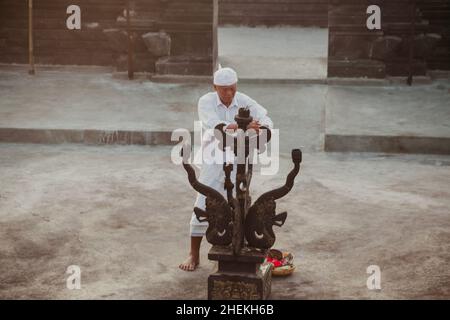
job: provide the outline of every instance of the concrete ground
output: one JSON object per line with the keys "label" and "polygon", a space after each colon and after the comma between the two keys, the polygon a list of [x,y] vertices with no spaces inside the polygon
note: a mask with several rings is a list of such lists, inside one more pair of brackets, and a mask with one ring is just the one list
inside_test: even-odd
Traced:
{"label": "concrete ground", "polygon": [[[192,273],[180,271],[177,267],[188,251],[188,226],[195,194],[189,185],[184,170],[170,162],[170,146],[111,146],[0,144],[0,298],[75,299],[86,298],[109,299],[206,299],[207,276],[216,267],[206,259],[209,244],[203,243],[200,270]],[[301,172],[291,193],[278,202],[277,212],[288,210],[286,225],[276,230],[277,240],[275,247],[291,251],[295,255],[296,272],[288,278],[274,279],[272,299],[385,299],[450,298],[450,194],[448,186],[450,179],[450,156],[435,156],[305,152]],[[286,154],[281,156],[281,169],[277,176],[254,175],[252,194],[256,196],[283,183],[287,171],[292,166]],[[65,269],[72,264],[81,267],[81,290],[67,290]],[[378,265],[381,270],[381,290],[367,290],[368,265]]]}
{"label": "concrete ground", "polygon": [[[189,273],[179,271],[177,267],[188,251],[188,226],[195,195],[182,168],[170,163],[170,146],[135,146],[66,144],[78,141],[70,135],[81,137],[80,141],[94,144],[127,143],[112,139],[82,140],[93,130],[113,134],[126,130],[137,133],[172,132],[176,128],[193,129],[197,99],[211,88],[207,83],[162,84],[139,78],[131,82],[114,77],[108,68],[55,68],[53,72],[38,66],[37,76],[28,76],[24,67],[0,67],[0,142],[33,142],[32,137],[41,136],[40,141],[60,145],[0,143],[0,298],[50,298],[149,299],[206,298],[206,279],[216,266],[206,258],[209,245],[205,243],[202,249],[202,262],[199,272]],[[292,251],[298,268],[291,277],[273,280],[273,299],[367,299],[450,298],[450,229],[449,208],[450,156],[338,153],[322,153],[327,136],[354,137],[370,136],[439,138],[440,147],[449,145],[449,80],[440,80],[427,85],[401,86],[348,86],[299,83],[239,83],[239,89],[265,106],[280,132],[281,168],[277,176],[254,175],[252,197],[282,184],[291,165],[287,154],[293,148],[301,147],[304,152],[302,171],[292,192],[278,203],[277,212],[288,211],[289,215],[285,226],[278,230],[276,247]],[[66,289],[66,268],[71,265],[79,265],[82,272],[82,289],[73,291]],[[381,290],[371,291],[366,286],[368,265],[378,265],[381,269]]]}
{"label": "concrete ground", "polygon": [[243,79],[325,79],[327,75],[328,35],[328,29],[320,28],[288,27],[241,27],[226,26],[218,28],[218,35],[219,63],[224,67],[233,67]]}
{"label": "concrete ground", "polygon": [[[62,142],[110,143],[128,143],[114,139],[118,130],[139,134],[166,133],[158,142],[169,144],[171,132],[179,127],[192,131],[197,117],[197,101],[200,96],[213,89],[208,83],[186,83],[172,84],[151,82],[144,77],[133,81],[113,77],[109,69],[90,68],[63,68],[52,71],[38,70],[37,76],[28,76],[24,67],[1,67],[0,72],[0,142],[34,142],[39,133],[39,142],[49,143]],[[333,145],[338,152],[357,145],[352,138],[377,137],[385,138],[409,136],[418,139],[411,141],[409,151],[427,153],[422,144],[436,144],[436,150],[446,154],[450,153],[450,115],[450,80],[440,80],[429,84],[408,86],[402,85],[385,86],[327,85],[300,83],[240,83],[238,89],[252,97],[267,109],[275,124],[276,128],[280,128],[280,149],[285,152],[298,146],[311,151],[323,150],[328,137],[337,138],[340,144]],[[387,141],[377,140],[361,151],[373,151]],[[92,129],[102,133],[89,140]],[[392,151],[403,151],[400,147]]]}
{"label": "concrete ground", "polygon": [[154,83],[144,79],[133,81],[114,78],[109,68],[79,69],[78,67],[54,71],[38,71],[35,76],[28,76],[23,69],[5,67],[0,73],[1,109],[0,126],[16,128],[91,129],[116,130],[162,130],[181,127],[188,125],[192,128],[196,109],[196,100],[208,89],[208,85],[175,85]]}
{"label": "concrete ground", "polygon": [[[197,100],[204,94],[213,89],[210,84],[164,84],[151,82],[145,79],[130,81],[115,78],[108,70],[81,70],[77,68],[59,71],[38,71],[36,76],[28,76],[24,69],[5,67],[0,73],[0,140],[4,142],[31,142],[29,134],[20,135],[20,129],[37,129],[46,133],[50,129],[64,129],[79,133],[91,130],[108,130],[114,132],[118,130],[129,130],[135,132],[167,132],[169,138],[172,131],[178,128],[194,129],[194,120],[198,120],[197,109]],[[303,147],[313,151],[323,149],[323,132],[326,86],[285,84],[239,84],[239,90],[251,96],[266,108],[278,128],[285,127],[280,131],[281,149],[287,151],[297,147]],[[42,141],[49,143],[54,142],[47,134]],[[56,140],[71,142],[65,135]]]}
{"label": "concrete ground", "polygon": [[450,154],[450,80],[438,80],[428,85],[406,86],[369,87],[341,86],[330,86],[327,91],[325,125],[325,150],[330,151],[370,151]]}
{"label": "concrete ground", "polygon": [[[434,84],[414,87],[402,86],[383,87],[382,89],[375,87],[353,87],[333,86],[329,87],[327,94],[326,127],[326,134],[355,135],[418,136],[427,137],[443,137],[450,138],[450,81],[436,81]],[[347,125],[350,117],[352,125]]]}

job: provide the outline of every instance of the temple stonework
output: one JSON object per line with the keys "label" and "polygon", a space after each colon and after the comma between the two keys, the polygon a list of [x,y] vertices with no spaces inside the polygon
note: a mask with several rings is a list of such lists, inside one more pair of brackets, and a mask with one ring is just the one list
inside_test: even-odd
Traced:
{"label": "temple stonework", "polygon": [[322,27],[326,28],[328,25],[328,0],[234,0],[219,0],[219,24],[226,25],[267,26],[286,25],[291,26],[314,27]]}
{"label": "temple stonework", "polygon": [[[85,65],[116,66],[119,71],[127,68],[127,30],[125,14],[126,1],[122,0],[34,0],[34,14],[35,62],[40,64]],[[133,48],[134,70],[161,73],[210,75],[212,71],[212,46],[213,2],[209,0],[176,1],[170,0],[130,0],[131,31],[134,40]],[[0,63],[27,63],[28,47],[28,14],[26,1],[2,0],[0,4]],[[77,4],[81,9],[82,30],[68,30],[66,26],[66,8],[72,4]]]}
{"label": "temple stonework", "polygon": [[[415,1],[415,8],[411,9],[413,1],[407,0],[382,0],[372,1],[350,0],[330,0],[328,14],[329,36],[328,77],[355,77],[384,78],[388,76],[404,76],[408,74],[409,66],[411,64],[414,75],[425,75],[429,69],[450,70],[450,1],[444,0],[424,1],[426,0]],[[369,5],[378,5],[381,10],[381,30],[368,30],[366,23],[367,17],[366,10]],[[410,28],[414,20],[414,29]],[[413,54],[410,62],[410,52]]]}
{"label": "temple stonework", "polygon": [[[191,0],[130,0],[130,31],[133,36],[132,52],[134,71],[143,71],[158,74],[210,75],[214,69],[217,56],[215,31],[218,25],[269,26],[279,25],[329,27],[328,77],[358,77],[381,78],[407,75],[411,67],[414,75],[424,75],[430,70],[450,70],[450,0],[415,0],[415,10],[410,10],[411,0],[316,0]],[[34,24],[34,48],[35,62],[39,64],[84,65],[112,66],[121,71],[126,70],[129,49],[124,0],[35,0],[33,12]],[[28,63],[28,20],[27,1],[0,0],[0,63]],[[82,30],[68,30],[66,26],[67,8],[71,3],[81,7]],[[381,9],[381,30],[367,30],[366,23],[368,16],[366,10],[369,5],[378,5]],[[412,38],[411,23],[414,18],[414,34]]]}

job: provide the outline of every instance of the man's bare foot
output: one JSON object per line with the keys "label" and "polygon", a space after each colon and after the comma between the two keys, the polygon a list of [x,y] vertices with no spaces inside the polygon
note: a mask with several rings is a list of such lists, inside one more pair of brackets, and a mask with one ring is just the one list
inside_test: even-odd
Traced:
{"label": "man's bare foot", "polygon": [[189,254],[188,258],[182,263],[179,266],[179,268],[185,271],[194,271],[197,267],[199,264],[199,258],[191,254]]}

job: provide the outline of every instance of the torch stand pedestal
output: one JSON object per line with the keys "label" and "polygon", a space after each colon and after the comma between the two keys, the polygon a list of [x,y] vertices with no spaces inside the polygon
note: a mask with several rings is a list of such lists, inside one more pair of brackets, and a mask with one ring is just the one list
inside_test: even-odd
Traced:
{"label": "torch stand pedestal", "polygon": [[271,282],[272,265],[268,264],[260,265],[264,262],[267,251],[248,247],[243,247],[239,255],[234,255],[232,246],[216,246],[211,247],[208,256],[209,260],[218,261],[218,270],[208,278],[208,300],[266,300],[270,294]]}

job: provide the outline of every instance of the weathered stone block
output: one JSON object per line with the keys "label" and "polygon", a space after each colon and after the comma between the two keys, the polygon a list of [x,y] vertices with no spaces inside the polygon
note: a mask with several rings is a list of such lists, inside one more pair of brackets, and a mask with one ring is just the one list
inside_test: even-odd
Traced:
{"label": "weathered stone block", "polygon": [[203,57],[196,58],[192,57],[178,56],[174,56],[170,57],[164,57],[159,59],[156,63],[156,73],[161,74],[167,74],[190,75],[194,74],[197,75],[210,75],[212,72],[212,60],[201,58]]}
{"label": "weathered stone block", "polygon": [[442,38],[440,35],[436,34],[423,34],[416,36],[414,40],[414,57],[419,58],[427,58],[433,51],[437,45],[438,43]]}
{"label": "weathered stone block", "polygon": [[360,59],[362,60],[352,60],[348,61],[338,60],[328,60],[328,77],[342,77],[346,78],[361,77],[376,78],[381,79],[386,77],[386,71],[384,63],[376,60]]}
{"label": "weathered stone block", "polygon": [[[144,54],[136,53],[133,56],[133,70],[139,72],[149,72],[153,73],[155,70],[155,60],[152,56],[147,53]],[[116,67],[117,71],[128,71],[128,58],[127,54],[123,54],[118,57],[116,63]]]}
{"label": "weathered stone block", "polygon": [[128,41],[127,36],[127,32],[119,29],[104,29],[103,32],[108,40],[110,47],[114,52],[121,53],[126,53],[128,49],[127,45]]}
{"label": "weathered stone block", "polygon": [[369,57],[372,59],[380,60],[384,61],[393,55],[398,48],[402,42],[402,38],[395,36],[385,36],[387,37],[382,37],[373,42],[370,47],[369,52]]}
{"label": "weathered stone block", "polygon": [[163,32],[150,32],[142,35],[142,38],[148,50],[153,56],[158,57],[169,56],[171,47],[171,38],[167,33]]}

